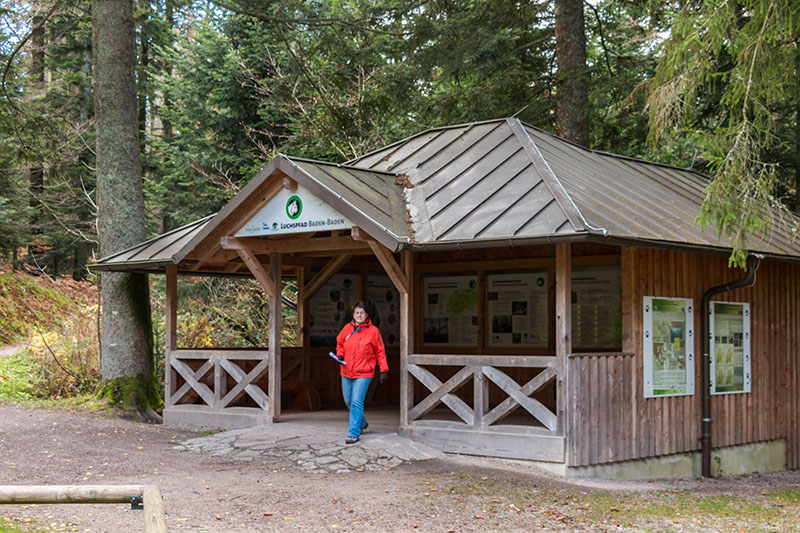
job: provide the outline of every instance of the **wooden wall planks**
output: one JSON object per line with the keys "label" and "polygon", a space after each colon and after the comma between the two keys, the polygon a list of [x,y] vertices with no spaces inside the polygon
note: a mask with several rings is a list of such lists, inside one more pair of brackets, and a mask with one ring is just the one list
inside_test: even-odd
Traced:
{"label": "wooden wall planks", "polygon": [[[698,450],[700,427],[700,370],[702,346],[700,340],[701,314],[700,305],[703,292],[713,286],[740,278],[745,272],[727,268],[727,257],[624,247],[621,255],[623,283],[623,351],[634,354],[601,354],[569,358],[570,371],[574,377],[568,392],[572,413],[567,443],[567,462],[573,467]],[[752,391],[748,394],[712,395],[712,446],[720,447],[784,438],[787,445],[787,468],[800,468],[800,265],[763,260],[754,286],[719,295],[714,301],[750,302],[752,314]],[[695,395],[644,399],[642,387],[642,301],[643,296],[689,297],[695,300]]]}

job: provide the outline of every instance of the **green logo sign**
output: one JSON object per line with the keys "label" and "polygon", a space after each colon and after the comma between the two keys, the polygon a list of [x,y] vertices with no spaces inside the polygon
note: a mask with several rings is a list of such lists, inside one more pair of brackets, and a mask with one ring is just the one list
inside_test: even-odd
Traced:
{"label": "green logo sign", "polygon": [[294,220],[298,218],[302,212],[303,206],[302,201],[299,196],[293,195],[287,200],[286,207],[286,213],[290,220]]}

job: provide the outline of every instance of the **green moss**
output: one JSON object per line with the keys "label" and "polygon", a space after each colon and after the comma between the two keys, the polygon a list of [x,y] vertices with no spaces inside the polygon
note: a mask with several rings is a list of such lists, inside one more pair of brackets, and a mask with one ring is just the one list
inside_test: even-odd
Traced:
{"label": "green moss", "polygon": [[94,399],[104,400],[110,405],[126,409],[134,409],[141,411],[151,408],[157,411],[164,406],[153,378],[147,379],[140,374],[135,377],[121,377],[102,383]]}

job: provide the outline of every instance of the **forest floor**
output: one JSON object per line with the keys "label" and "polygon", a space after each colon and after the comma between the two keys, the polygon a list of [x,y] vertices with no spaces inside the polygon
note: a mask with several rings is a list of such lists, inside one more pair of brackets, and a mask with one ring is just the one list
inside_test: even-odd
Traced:
{"label": "forest floor", "polygon": [[[211,435],[81,411],[0,405],[0,485],[60,484],[156,484],[162,492],[170,531],[225,532],[252,531],[433,531],[438,532],[564,530],[621,531],[800,531],[800,472],[782,472],[718,478],[706,481],[692,479],[631,481],[569,480],[552,475],[529,463],[451,455],[379,469],[361,468],[339,473],[303,470],[301,461],[272,462],[217,453],[182,443],[209,441],[209,436],[224,441],[224,434]],[[99,505],[22,505],[0,507],[0,531],[69,531],[102,532],[142,531],[144,514],[125,505]]]}

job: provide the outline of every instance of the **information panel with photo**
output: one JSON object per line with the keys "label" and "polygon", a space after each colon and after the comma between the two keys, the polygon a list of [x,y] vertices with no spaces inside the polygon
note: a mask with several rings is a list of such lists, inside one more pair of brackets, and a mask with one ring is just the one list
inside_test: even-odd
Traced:
{"label": "information panel with photo", "polygon": [[462,276],[433,276],[424,278],[424,293],[423,340],[425,344],[435,344],[455,346],[477,346],[478,330],[478,284],[476,275],[464,275]]}
{"label": "information panel with photo", "polygon": [[644,397],[656,397],[694,394],[694,335],[693,299],[644,297],[643,315],[644,321],[643,341],[644,347]]}
{"label": "information panel with photo", "polygon": [[710,335],[711,371],[711,390],[713,394],[750,393],[751,389],[750,319],[750,307],[748,303],[726,302],[711,302],[710,315],[711,330]]}
{"label": "information panel with photo", "polygon": [[548,294],[547,271],[510,274],[493,274],[487,276],[488,294],[488,346],[493,347],[528,347],[547,348],[549,327],[548,308]]}

